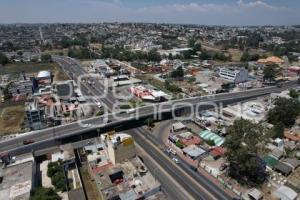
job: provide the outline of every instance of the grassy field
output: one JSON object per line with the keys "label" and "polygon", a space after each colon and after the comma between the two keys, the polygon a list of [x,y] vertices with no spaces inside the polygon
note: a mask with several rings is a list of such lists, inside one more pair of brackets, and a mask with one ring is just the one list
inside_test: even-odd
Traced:
{"label": "grassy field", "polygon": [[21,124],[23,123],[25,114],[24,109],[24,105],[20,105],[16,106],[12,106],[1,109],[0,110],[0,135],[12,134],[15,133],[20,132],[21,128]]}
{"label": "grassy field", "polygon": [[49,70],[53,72],[54,74],[54,80],[67,80],[68,78],[57,63],[23,63],[19,62],[21,63],[11,63],[1,67],[0,70],[0,75],[9,74],[13,74],[17,75],[21,73],[23,71],[26,73],[37,73],[40,71],[45,70]]}

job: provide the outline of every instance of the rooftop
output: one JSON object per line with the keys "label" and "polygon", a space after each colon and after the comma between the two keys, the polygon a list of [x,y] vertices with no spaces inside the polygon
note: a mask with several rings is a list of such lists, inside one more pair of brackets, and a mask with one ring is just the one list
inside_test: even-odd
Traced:
{"label": "rooftop", "polygon": [[7,168],[1,169],[0,167],[0,173],[3,178],[2,182],[0,185],[0,199],[15,199],[13,200],[29,199],[32,181],[32,169],[33,165],[32,161],[26,161],[28,162],[21,163],[6,167]]}

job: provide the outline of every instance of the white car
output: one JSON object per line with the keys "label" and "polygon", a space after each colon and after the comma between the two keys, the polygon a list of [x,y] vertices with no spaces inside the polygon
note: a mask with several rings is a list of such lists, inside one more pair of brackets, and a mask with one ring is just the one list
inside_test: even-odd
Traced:
{"label": "white car", "polygon": [[177,155],[176,151],[170,148],[168,148],[167,151],[168,154],[171,154],[175,156]]}
{"label": "white car", "polygon": [[126,113],[129,114],[134,113],[136,109],[133,108],[131,109],[126,110]]}
{"label": "white car", "polygon": [[172,158],[172,162],[173,161],[177,164],[179,164],[179,160],[176,158]]}
{"label": "white car", "polygon": [[98,101],[96,101],[96,104],[98,108],[101,108],[102,106],[102,104]]}

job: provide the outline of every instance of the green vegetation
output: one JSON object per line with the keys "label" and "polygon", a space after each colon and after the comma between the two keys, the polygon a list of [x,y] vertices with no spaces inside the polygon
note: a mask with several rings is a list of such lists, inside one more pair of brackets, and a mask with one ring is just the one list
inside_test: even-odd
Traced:
{"label": "green vegetation", "polygon": [[214,146],[215,144],[214,140],[206,140],[205,142],[210,146]]}
{"label": "green vegetation", "polygon": [[39,188],[34,189],[32,192],[32,197],[31,195],[30,200],[61,200],[61,197],[51,188],[37,187]]}
{"label": "green vegetation", "polygon": [[149,126],[147,127],[152,127],[154,122],[154,119],[151,117],[150,117],[146,119],[144,123],[145,123],[145,125]]}
{"label": "green vegetation", "polygon": [[130,107],[131,108],[135,108],[143,106],[144,104],[141,100],[131,99],[130,99],[128,103]]}
{"label": "green vegetation", "polygon": [[300,112],[300,104],[298,100],[296,99],[277,98],[274,103],[275,107],[270,110],[269,111],[267,117],[268,121],[271,123],[277,125],[275,124],[283,123],[285,127],[290,127],[294,125],[296,119]]}
{"label": "green vegetation", "polygon": [[289,96],[292,98],[297,99],[299,97],[299,93],[294,89],[290,89],[289,92]]}
{"label": "green vegetation", "polygon": [[9,60],[8,59],[4,53],[0,52],[0,64],[2,65],[6,65],[7,64]]}
{"label": "green vegetation", "polygon": [[71,57],[81,59],[96,59],[100,57],[95,54],[95,53],[91,51],[87,48],[86,47],[82,47],[78,48],[73,47],[68,49],[68,56]]}
{"label": "green vegetation", "polygon": [[182,79],[184,76],[184,71],[182,67],[181,66],[171,72],[171,77],[177,79]]}
{"label": "green vegetation", "polygon": [[226,138],[225,146],[227,149],[227,159],[229,163],[229,175],[234,178],[238,181],[242,183],[246,183],[252,185],[262,184],[265,180],[266,176],[266,167],[258,156],[257,153],[258,149],[257,144],[263,142],[262,128],[259,124],[254,124],[247,120],[241,119],[235,121],[233,125],[229,127],[228,131],[228,135]]}
{"label": "green vegetation", "polygon": [[227,62],[225,61],[231,61],[231,55],[226,56],[224,53],[225,52],[215,51],[208,51],[204,49],[201,52],[200,56],[198,57],[202,60],[215,60]]}
{"label": "green vegetation", "polygon": [[63,168],[63,164],[61,160],[60,161],[54,162],[50,162],[48,165],[48,167],[47,176],[51,178],[51,182],[53,186],[54,186],[56,191],[61,191],[63,192],[67,190],[68,189],[67,186],[65,179],[64,169]]}
{"label": "green vegetation", "polygon": [[61,40],[60,44],[62,47],[63,48],[68,48],[74,46],[82,46],[86,47],[88,45],[88,41],[85,38],[81,37],[83,38],[73,39],[65,39]]}
{"label": "green vegetation", "polygon": [[278,122],[280,123],[275,124],[273,128],[271,130],[272,134],[272,138],[276,139],[277,138],[283,138],[284,136],[284,129],[285,127],[283,123],[282,122]]}
{"label": "green vegetation", "polygon": [[137,51],[133,52],[123,48],[117,47],[103,47],[102,50],[101,54],[102,58],[112,58],[117,59],[123,61],[127,61],[142,60],[159,62],[161,60],[161,56],[160,55],[157,51],[156,49],[153,49],[148,52]]}
{"label": "green vegetation", "polygon": [[104,114],[105,113],[101,110],[102,111],[98,111],[96,114],[96,116],[100,116]]}
{"label": "green vegetation", "polygon": [[44,62],[48,62],[46,63],[51,62],[52,62],[52,58],[50,54],[42,54],[41,57],[41,61]]}
{"label": "green vegetation", "polygon": [[178,148],[183,149],[185,147],[184,144],[182,144],[178,139],[178,142],[177,140],[175,144]]}
{"label": "green vegetation", "polygon": [[274,81],[279,72],[279,66],[277,65],[269,65],[265,67],[263,71],[263,76],[264,80]]}
{"label": "green vegetation", "polygon": [[170,82],[166,80],[165,83],[165,88],[169,91],[173,93],[178,93],[182,92],[182,89],[176,85],[175,84],[171,84]]}
{"label": "green vegetation", "polygon": [[251,54],[247,51],[243,53],[240,59],[241,63],[242,62],[257,61],[260,57],[259,54]]}

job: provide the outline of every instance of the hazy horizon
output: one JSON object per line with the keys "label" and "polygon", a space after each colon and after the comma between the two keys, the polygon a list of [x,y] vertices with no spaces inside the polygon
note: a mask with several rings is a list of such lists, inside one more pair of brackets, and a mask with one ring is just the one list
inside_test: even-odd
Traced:
{"label": "hazy horizon", "polygon": [[0,15],[0,24],[30,23],[101,23],[105,22],[136,23],[160,23],[210,25],[242,26],[287,25],[297,25],[300,21],[300,12],[298,12],[300,5],[300,1],[286,0],[191,0],[153,0],[149,1],[127,0],[54,0],[49,1],[45,0],[28,0],[24,1],[18,0],[1,0]]}

